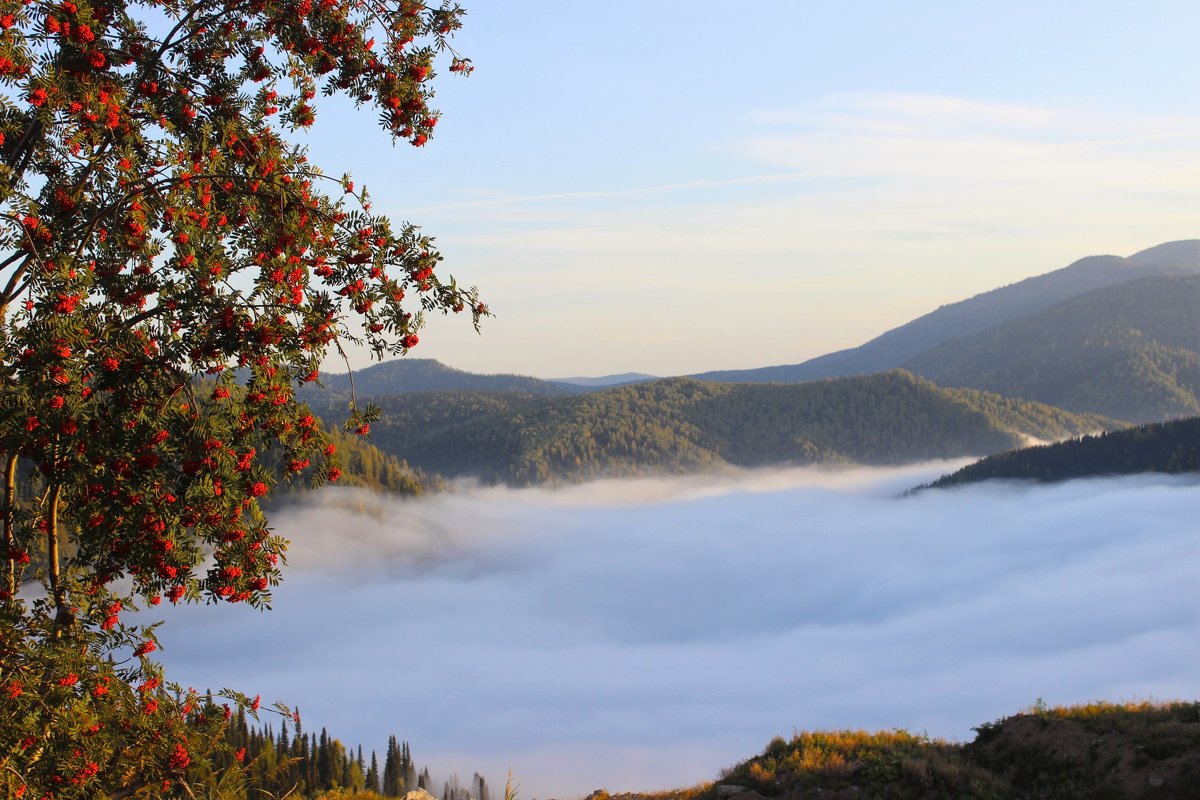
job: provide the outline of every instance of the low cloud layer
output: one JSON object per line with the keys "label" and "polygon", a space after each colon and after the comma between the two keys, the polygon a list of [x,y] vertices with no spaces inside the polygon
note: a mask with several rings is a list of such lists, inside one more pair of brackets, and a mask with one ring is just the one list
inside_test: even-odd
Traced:
{"label": "low cloud layer", "polygon": [[898,498],[897,492],[945,471],[938,466],[900,471],[827,472],[804,470],[744,473],[721,479],[606,482],[556,491],[472,489],[415,502],[395,502],[344,492],[274,515],[274,526],[293,540],[286,580],[266,616],[241,608],[174,608],[162,631],[169,676],[200,687],[230,686],[300,706],[307,724],[380,751],[392,732],[411,743],[415,759],[440,773],[481,771],[496,785],[511,765],[525,798],[576,797],[602,785],[613,791],[664,788],[713,778],[718,770],[760,750],[771,737],[802,729],[901,727],[955,739],[970,739],[972,726],[1018,710],[1041,698],[1051,703],[1200,696],[1200,527],[1195,522],[1200,484],[1166,477],[1074,482],[1045,488],[997,484]]}

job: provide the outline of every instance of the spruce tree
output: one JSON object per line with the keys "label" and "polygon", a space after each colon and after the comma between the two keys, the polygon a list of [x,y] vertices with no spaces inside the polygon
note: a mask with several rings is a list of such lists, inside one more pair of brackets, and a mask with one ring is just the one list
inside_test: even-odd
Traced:
{"label": "spruce tree", "polygon": [[382,795],[393,797],[401,795],[402,782],[401,752],[396,737],[393,735],[389,737],[382,777]]}
{"label": "spruce tree", "polygon": [[366,773],[365,785],[366,791],[381,792],[380,777],[376,752],[372,749],[370,765]]}
{"label": "spruce tree", "polygon": [[401,772],[402,793],[406,793],[416,787],[417,781],[416,770],[412,758],[408,742],[404,741],[402,745],[400,762]]}
{"label": "spruce tree", "polygon": [[316,787],[324,791],[332,787],[333,769],[331,749],[327,730],[323,727],[320,734],[316,760]]}

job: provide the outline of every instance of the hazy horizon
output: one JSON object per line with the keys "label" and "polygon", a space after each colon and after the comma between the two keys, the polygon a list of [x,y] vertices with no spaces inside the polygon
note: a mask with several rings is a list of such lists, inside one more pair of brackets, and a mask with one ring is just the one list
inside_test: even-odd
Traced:
{"label": "hazy horizon", "polygon": [[226,606],[169,609],[161,635],[167,674],[186,685],[230,687],[299,705],[307,731],[324,727],[343,742],[381,751],[390,733],[410,742],[415,760],[439,774],[482,772],[496,789],[511,766],[526,798],[576,797],[603,786],[611,791],[661,789],[713,779],[719,769],[759,752],[770,738],[802,729],[901,727],[961,741],[972,727],[1034,704],[1200,696],[1200,612],[1190,594],[1200,576],[1194,557],[1200,538],[1193,521],[1200,485],[1192,478],[1152,476],[1033,486],[994,484],[897,498],[899,492],[954,467],[940,463],[897,470],[761,470],[714,477],[606,481],[561,489],[468,488],[413,502],[335,491],[275,513],[274,526],[293,540],[286,577],[270,613]]}
{"label": "hazy horizon", "polygon": [[[1196,237],[1200,195],[1200,115],[1193,102],[1200,80],[1191,62],[1200,6],[1180,0],[1078,4],[1018,1],[997,5],[867,0],[835,4],[765,0],[738,14],[711,0],[577,4],[524,1],[472,4],[453,45],[477,67],[470,79],[440,76],[435,104],[444,112],[434,138],[423,149],[391,148],[370,114],[357,113],[348,103],[325,105],[308,137],[312,160],[334,175],[347,170],[371,191],[376,210],[413,222],[438,241],[446,272],[479,290],[497,314],[477,337],[463,318],[433,318],[414,353],[470,371],[551,377],[639,372],[662,375],[791,363],[855,345],[937,307],[1098,254],[1127,255],[1163,242]],[[350,356],[354,367],[368,363],[360,351]]]}
{"label": "hazy horizon", "polygon": [[[617,379],[614,384],[634,380],[652,379],[699,375],[724,369],[747,370],[784,366],[784,362],[764,362],[754,354],[746,355],[746,361],[732,367],[710,367],[688,373],[642,373],[630,370],[602,374],[598,373],[587,375],[577,372],[569,374],[547,374],[544,369],[540,373],[528,372],[507,373],[498,369],[471,370],[432,356],[428,353],[385,359],[385,361],[412,360],[434,360],[450,368],[474,374],[490,375],[501,374],[514,374],[554,382],[576,382],[580,384],[602,388],[609,384],[593,383],[600,379]],[[323,374],[343,376],[349,372],[356,372],[382,362],[373,360],[359,361],[357,367],[349,366],[345,359],[327,362]],[[878,330],[865,339],[837,350],[819,353],[812,357],[832,355],[864,345],[882,336],[890,334],[894,329]],[[1191,245],[1200,244],[1200,239],[1188,239],[1169,242],[1160,242],[1133,253],[1116,257],[1122,258],[1140,255],[1147,250],[1160,250],[1167,247],[1184,244]],[[918,320],[944,308],[940,306],[923,311],[895,326],[902,329],[906,323]],[[1172,249],[1153,264],[1169,263],[1182,256],[1177,249]],[[983,296],[1012,284],[1000,285],[978,293]],[[980,296],[975,295],[950,301],[946,305],[951,305]],[[804,363],[809,357],[793,359],[785,364],[793,365]],[[1100,255],[1113,256],[1117,254],[1091,254],[1075,261]],[[1072,265],[1064,265],[1046,272],[1054,272]]]}

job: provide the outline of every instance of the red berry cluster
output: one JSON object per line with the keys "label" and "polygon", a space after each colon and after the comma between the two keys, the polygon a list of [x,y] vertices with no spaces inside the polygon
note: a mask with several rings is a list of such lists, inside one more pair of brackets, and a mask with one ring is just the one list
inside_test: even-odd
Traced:
{"label": "red berry cluster", "polygon": [[[155,640],[122,624],[122,614],[139,604],[204,598],[261,605],[278,580],[285,542],[269,530],[261,507],[280,479],[337,480],[342,471],[319,423],[295,395],[297,384],[314,380],[329,350],[357,336],[380,357],[415,348],[423,312],[487,314],[474,292],[445,277],[432,239],[373,212],[364,192],[309,163],[295,133],[317,122],[318,94],[341,94],[376,111],[386,135],[419,147],[430,142],[440,117],[430,104],[437,71],[468,75],[472,66],[448,44],[463,15],[452,2],[436,9],[419,0],[367,4],[352,0],[16,0],[0,3],[0,92],[11,101],[0,116],[0,321],[3,325],[0,439],[10,496],[0,553],[0,651],[0,718],[26,720],[0,733],[0,751],[27,754],[16,769],[34,795],[62,798],[152,793],[153,786],[116,785],[121,776],[146,774],[154,781],[181,781],[200,751],[194,732],[220,717],[193,696],[181,709],[157,682],[132,691],[97,653],[118,653],[148,671]],[[15,589],[37,566],[46,577],[46,604],[26,608]],[[367,433],[369,418],[352,414],[349,427]],[[53,691],[53,702],[33,708],[33,696]],[[78,647],[50,646],[76,635]],[[115,730],[136,748],[117,744]]]}

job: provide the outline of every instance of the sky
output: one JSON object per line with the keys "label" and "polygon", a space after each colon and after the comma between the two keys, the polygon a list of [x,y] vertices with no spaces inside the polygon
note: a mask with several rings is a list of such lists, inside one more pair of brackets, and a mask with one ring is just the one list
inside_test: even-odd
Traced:
{"label": "sky", "polygon": [[478,337],[462,318],[432,319],[413,354],[482,373],[512,372],[550,378],[638,371],[658,375],[792,363],[859,343],[948,302],[1065,266],[1089,254],[1127,255],[1163,242],[1196,237],[1200,198],[1200,75],[1194,68],[1194,31],[1200,28],[1200,6],[1190,1],[1004,2],[763,0],[748,6],[705,0],[620,0],[567,4],[556,0],[474,0],[454,46],[478,67],[466,80],[441,70],[436,104],[444,116],[427,147],[392,146],[369,114],[327,103],[308,142],[314,162],[336,176],[347,170],[371,191],[377,209],[419,225],[438,240],[448,274],[479,289],[495,314]]}
{"label": "sky", "polygon": [[1194,522],[1200,487],[1195,477],[1145,476],[1032,487],[999,482],[901,497],[900,492],[957,466],[945,463],[892,469],[750,471],[717,476],[598,482],[560,489],[465,488],[413,502],[330,489],[272,517],[275,528],[292,540],[285,580],[267,613],[232,605],[155,608],[166,674],[186,687],[232,688],[299,707],[306,727],[382,753],[390,734],[409,742],[416,763],[430,767],[437,786],[454,772],[466,783],[477,770],[497,789],[511,767],[523,800],[581,797],[602,786],[612,792],[680,787],[715,779],[719,771],[760,752],[771,738],[800,730],[905,729],[962,742],[974,738],[971,728],[1036,704],[1192,699],[1200,695],[1200,531]]}

